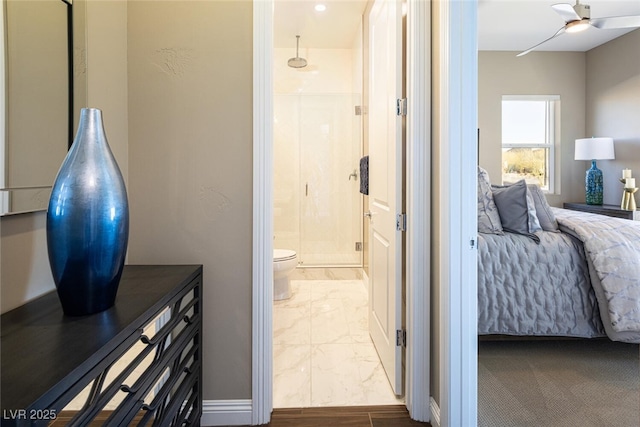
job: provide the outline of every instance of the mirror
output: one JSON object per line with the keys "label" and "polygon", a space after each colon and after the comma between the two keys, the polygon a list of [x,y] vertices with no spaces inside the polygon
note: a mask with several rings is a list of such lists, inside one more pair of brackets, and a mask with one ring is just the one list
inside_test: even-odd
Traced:
{"label": "mirror", "polygon": [[4,107],[3,128],[0,134],[4,136],[0,153],[0,215],[46,210],[52,185],[59,168],[73,139],[74,121],[86,97],[86,69],[84,58],[84,4],[77,1],[72,6],[69,0],[3,0],[0,23],[4,40],[0,57],[4,62],[0,68],[4,82],[0,99]]}

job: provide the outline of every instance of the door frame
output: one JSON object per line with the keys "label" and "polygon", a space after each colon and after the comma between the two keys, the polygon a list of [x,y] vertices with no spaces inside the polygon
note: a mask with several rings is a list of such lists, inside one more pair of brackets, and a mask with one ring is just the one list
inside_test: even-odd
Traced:
{"label": "door frame", "polygon": [[434,52],[434,89],[438,91],[434,105],[434,146],[438,151],[434,172],[436,172],[438,205],[434,210],[440,214],[433,231],[439,233],[439,270],[434,282],[439,289],[439,380],[439,406],[435,426],[477,426],[477,173],[477,119],[478,103],[477,16],[478,2],[466,0],[433,1],[434,45],[438,48]]}
{"label": "door frame", "polygon": [[[407,94],[408,102],[407,125],[407,197],[406,268],[407,274],[406,313],[407,335],[406,364],[406,405],[413,419],[430,422],[430,310],[424,308],[430,306],[430,281],[431,179],[431,2],[422,0],[407,0]],[[253,0],[253,229],[252,274],[252,421],[254,425],[268,423],[273,409],[273,345],[272,341],[273,295],[273,176],[273,14],[274,0]]]}

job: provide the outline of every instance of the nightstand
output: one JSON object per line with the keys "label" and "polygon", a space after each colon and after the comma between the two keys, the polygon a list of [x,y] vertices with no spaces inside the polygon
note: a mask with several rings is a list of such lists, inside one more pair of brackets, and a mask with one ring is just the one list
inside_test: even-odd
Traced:
{"label": "nightstand", "polygon": [[607,216],[639,221],[640,219],[640,210],[633,211],[623,210],[617,205],[609,205],[605,204],[601,205],[589,205],[585,203],[564,203],[562,208],[566,209],[593,213]]}

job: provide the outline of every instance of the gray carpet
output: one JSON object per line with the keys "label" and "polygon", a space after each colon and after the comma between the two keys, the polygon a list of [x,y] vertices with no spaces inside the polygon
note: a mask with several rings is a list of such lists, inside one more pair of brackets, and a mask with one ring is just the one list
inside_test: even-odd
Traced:
{"label": "gray carpet", "polygon": [[591,340],[527,340],[480,341],[478,363],[478,427],[556,426],[563,427],[625,427],[640,426],[640,362],[638,345],[619,343],[603,339]]}

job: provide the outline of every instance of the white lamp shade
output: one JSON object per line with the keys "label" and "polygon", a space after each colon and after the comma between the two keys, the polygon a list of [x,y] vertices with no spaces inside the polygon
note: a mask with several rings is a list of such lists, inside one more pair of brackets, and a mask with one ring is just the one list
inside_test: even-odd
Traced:
{"label": "white lamp shade", "polygon": [[595,137],[593,138],[589,138],[577,139],[575,142],[575,160],[596,160],[615,159],[613,139],[608,137]]}

